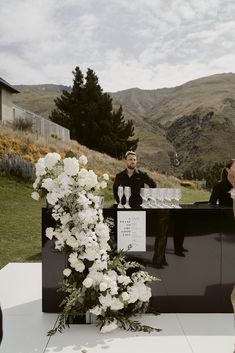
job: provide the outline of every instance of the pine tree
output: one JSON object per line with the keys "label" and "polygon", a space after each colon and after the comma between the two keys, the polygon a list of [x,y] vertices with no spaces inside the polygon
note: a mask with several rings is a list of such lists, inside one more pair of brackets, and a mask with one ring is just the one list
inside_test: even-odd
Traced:
{"label": "pine tree", "polygon": [[55,100],[56,107],[52,112],[50,116],[51,120],[69,129],[70,130],[71,138],[88,147],[95,150],[106,153],[116,158],[121,159],[127,150],[136,150],[139,139],[131,139],[134,135],[134,126],[131,120],[125,121],[121,105],[117,111],[114,111],[112,105],[112,99],[107,93],[103,93],[101,86],[99,85],[98,78],[93,70],[88,69],[85,79],[79,67],[76,67],[73,72],[74,78],[71,93],[64,91],[61,96]]}

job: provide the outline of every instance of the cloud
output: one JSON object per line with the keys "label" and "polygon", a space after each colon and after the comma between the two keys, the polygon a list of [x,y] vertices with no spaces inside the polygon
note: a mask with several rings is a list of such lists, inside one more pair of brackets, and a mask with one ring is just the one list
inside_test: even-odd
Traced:
{"label": "cloud", "polygon": [[232,59],[235,54],[235,4],[229,0],[187,0],[137,0],[133,1],[119,0],[51,0],[10,0],[1,0],[0,27],[0,75],[13,84],[20,83],[34,84],[47,82],[65,84],[72,84],[72,71],[76,66],[80,66],[84,72],[90,66],[97,74],[104,90],[113,91],[132,87],[149,88],[155,88],[179,84],[195,78],[219,72],[235,71]]}

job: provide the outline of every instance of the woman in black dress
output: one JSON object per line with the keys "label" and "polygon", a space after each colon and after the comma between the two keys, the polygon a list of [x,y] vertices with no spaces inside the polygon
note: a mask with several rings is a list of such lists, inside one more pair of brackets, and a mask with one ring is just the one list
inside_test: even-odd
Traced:
{"label": "woman in black dress", "polygon": [[233,200],[231,197],[230,190],[235,187],[235,159],[231,159],[231,161],[230,159],[224,168],[223,168],[221,176],[221,181],[217,182],[213,188],[210,198],[209,203],[213,205],[217,205],[221,206],[232,207],[233,205]]}

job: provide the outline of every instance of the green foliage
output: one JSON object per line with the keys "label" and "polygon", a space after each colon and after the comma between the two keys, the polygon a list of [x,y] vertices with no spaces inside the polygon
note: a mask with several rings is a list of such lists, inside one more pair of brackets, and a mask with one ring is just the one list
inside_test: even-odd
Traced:
{"label": "green foliage", "polygon": [[80,143],[92,149],[108,154],[113,157],[120,159],[124,156],[125,152],[130,149],[135,150],[137,147],[138,139],[131,139],[134,135],[134,129],[133,122],[129,120],[125,122],[121,105],[117,111],[113,111],[112,102],[112,98],[106,93],[104,93],[98,82],[98,78],[92,69],[88,69],[85,79],[79,67],[75,67],[73,85],[71,92],[63,91],[62,95],[55,100],[56,109],[53,110],[50,116],[51,120],[69,129],[71,134],[71,138],[76,140]]}

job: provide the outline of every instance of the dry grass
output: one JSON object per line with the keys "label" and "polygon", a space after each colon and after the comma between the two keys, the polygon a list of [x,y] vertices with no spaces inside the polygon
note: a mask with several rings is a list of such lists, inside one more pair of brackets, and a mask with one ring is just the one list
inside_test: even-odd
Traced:
{"label": "dry grass", "polygon": [[[37,159],[49,152],[58,152],[63,156],[66,152],[71,150],[75,155],[79,156],[83,154],[87,156],[89,163],[88,167],[95,170],[98,174],[108,172],[112,180],[118,172],[125,168],[123,161],[117,160],[107,155],[92,150],[80,144],[76,141],[72,140],[66,143],[52,137],[46,138],[41,135],[29,132],[23,132],[18,130],[14,130],[6,126],[0,125],[0,156],[4,154],[18,153],[25,159],[34,163],[35,163]],[[180,182],[177,178],[170,176],[166,176],[156,172],[147,170],[140,163],[139,167],[149,173],[159,186],[164,187],[171,187],[176,185]]]}

